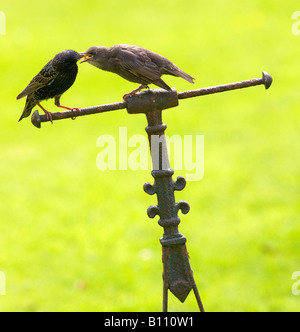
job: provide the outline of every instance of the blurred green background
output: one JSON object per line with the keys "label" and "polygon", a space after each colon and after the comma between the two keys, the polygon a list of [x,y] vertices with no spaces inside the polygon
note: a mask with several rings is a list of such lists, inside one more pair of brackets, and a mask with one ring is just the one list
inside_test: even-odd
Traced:
{"label": "blurred green background", "polygon": [[[168,135],[205,135],[205,175],[201,181],[189,182],[185,190],[176,194],[176,200],[185,199],[191,206],[190,214],[183,216],[179,229],[187,238],[191,264],[199,291],[207,311],[299,311],[300,297],[292,295],[292,273],[300,270],[299,183],[300,154],[299,69],[300,37],[292,34],[292,14],[300,9],[298,1],[264,0],[241,2],[236,0],[186,1],[153,1],[54,0],[50,2],[12,0],[1,3],[0,10],[6,14],[6,35],[0,35],[0,157],[0,270],[6,274],[6,295],[0,297],[0,311],[160,311],[162,302],[162,271],[160,238],[164,230],[157,224],[157,217],[151,221],[146,214],[148,206],[156,203],[156,197],[144,194],[142,187],[145,181],[154,182],[149,171],[99,171],[96,166],[96,157],[101,149],[95,145],[99,135],[112,135],[118,139],[119,127],[128,127],[128,136],[136,134],[145,135],[146,117],[127,115],[126,110],[44,124],[40,130],[33,127],[28,117],[18,124],[26,100],[16,101],[16,97],[47,62],[57,53],[65,49],[85,50],[94,45],[110,46],[120,43],[139,45],[164,55],[197,80],[194,86],[179,78],[165,76],[165,82],[180,91],[260,77],[263,70],[270,73],[275,81],[267,92],[262,86],[182,101],[179,107],[162,113]],[[123,95],[138,86],[113,74],[101,71],[87,64],[81,64],[75,84],[61,98],[62,105],[83,107],[121,101]],[[196,311],[197,307],[192,292],[184,304],[169,295],[169,311]],[[52,99],[42,104],[50,111],[57,111]],[[184,170],[174,175],[186,175]]]}

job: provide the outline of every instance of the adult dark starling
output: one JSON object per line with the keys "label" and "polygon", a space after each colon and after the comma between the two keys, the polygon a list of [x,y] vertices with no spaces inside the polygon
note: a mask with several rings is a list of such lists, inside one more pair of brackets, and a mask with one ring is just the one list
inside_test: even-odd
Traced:
{"label": "adult dark starling", "polygon": [[194,78],[182,71],[169,60],[166,58],[158,54],[141,47],[132,45],[120,44],[108,48],[101,46],[96,46],[89,48],[86,52],[80,53],[85,59],[80,62],[87,62],[103,70],[113,72],[130,81],[140,84],[139,88],[135,89],[130,93],[125,95],[124,98],[145,88],[149,88],[148,84],[152,83],[166,90],[172,90],[160,77],[165,74],[181,77],[191,83],[194,83]]}
{"label": "adult dark starling", "polygon": [[26,88],[16,97],[19,99],[27,96],[25,107],[19,121],[29,116],[33,108],[37,105],[44,111],[51,122],[52,122],[52,114],[46,110],[40,105],[40,101],[52,98],[55,98],[55,105],[67,109],[73,109],[68,107],[60,105],[60,98],[62,94],[72,86],[76,78],[78,71],[77,61],[83,56],[72,50],[66,50],[59,53],[45,65],[43,69],[34,77]]}

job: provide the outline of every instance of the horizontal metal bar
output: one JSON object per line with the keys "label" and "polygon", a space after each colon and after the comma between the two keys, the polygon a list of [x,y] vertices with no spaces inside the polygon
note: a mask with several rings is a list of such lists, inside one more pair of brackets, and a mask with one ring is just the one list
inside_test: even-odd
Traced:
{"label": "horizontal metal bar", "polygon": [[272,78],[268,73],[264,72],[263,73],[263,77],[261,78],[257,78],[238,82],[221,85],[195,90],[186,91],[184,92],[178,93],[178,99],[184,99],[199,96],[205,95],[222,92],[229,91],[237,89],[245,88],[253,86],[260,85],[264,84],[266,89],[270,87],[272,82]]}
{"label": "horizontal metal bar", "polygon": [[[52,121],[64,119],[68,118],[72,118],[82,116],[100,113],[117,110],[124,109],[127,107],[126,101],[122,102],[107,104],[96,106],[81,108],[80,111],[76,109],[60,112],[51,113],[52,115]],[[33,125],[34,125],[38,128],[42,127],[41,126],[41,122],[46,122],[51,121],[47,115],[45,114],[40,115],[38,111],[36,110],[32,115],[31,120]]]}
{"label": "horizontal metal bar", "polygon": [[[148,106],[144,111],[141,107],[141,98],[148,99],[148,104],[154,108],[163,109],[177,106],[178,102],[173,99],[183,99],[216,93],[249,87],[263,84],[267,90],[272,85],[272,78],[268,73],[264,72],[262,78],[258,78],[232,83],[188,91],[177,93],[175,89],[171,91],[161,90],[156,90],[144,91],[135,95],[128,97],[127,101],[84,108],[79,110],[75,109],[61,112],[52,113],[52,121],[88,115],[123,109],[127,108],[129,113],[138,113],[136,112],[130,112],[129,107],[131,110],[135,103],[139,105],[139,113],[146,113],[150,111]],[[40,115],[38,111],[34,111],[31,118],[32,124],[39,128],[41,127],[41,123],[51,121],[51,119],[45,114]],[[162,99],[166,99],[166,102],[162,102]]]}

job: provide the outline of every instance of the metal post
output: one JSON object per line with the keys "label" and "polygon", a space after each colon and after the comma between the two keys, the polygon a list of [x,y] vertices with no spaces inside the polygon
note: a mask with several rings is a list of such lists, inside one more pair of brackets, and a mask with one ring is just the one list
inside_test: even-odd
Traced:
{"label": "metal post", "polygon": [[[185,180],[181,176],[175,183],[172,178],[173,172],[169,165],[168,154],[164,133],[166,127],[161,120],[161,111],[153,109],[153,112],[147,113],[148,127],[145,128],[148,134],[151,150],[152,160],[159,160],[156,170],[153,162],[153,168],[152,175],[155,179],[154,186],[147,182],[144,186],[145,192],[151,195],[157,194],[157,205],[150,206],[148,210],[148,215],[151,219],[156,215],[160,216],[158,224],[164,228],[164,232],[163,236],[160,240],[162,247],[163,273],[164,290],[163,295],[163,311],[167,311],[167,304],[168,300],[167,295],[168,289],[182,302],[184,302],[191,289],[197,288],[193,277],[193,273],[190,267],[188,253],[186,247],[186,238],[178,230],[178,226],[180,222],[178,215],[179,208],[185,215],[190,208],[187,202],[183,201],[176,203],[174,193],[175,190],[182,190],[185,186]],[[204,310],[199,296],[198,302],[200,303],[199,309]],[[157,140],[158,137],[158,144],[153,144],[153,140]]]}
{"label": "metal post", "polygon": [[[164,132],[167,126],[162,123],[162,109],[169,108],[177,105],[178,101],[176,91],[169,92],[164,90],[160,90],[154,93],[150,90],[141,96],[137,104],[134,98],[128,98],[128,103],[127,108],[129,113],[133,114],[145,112],[148,123],[146,130],[148,136],[152,159],[153,168],[152,175],[155,179],[154,186],[147,182],[144,186],[145,192],[151,195],[156,194],[158,204],[148,207],[148,217],[153,218],[158,214],[160,218],[158,224],[164,228],[164,232],[163,236],[160,240],[162,247],[163,273],[163,311],[167,311],[168,303],[168,289],[183,303],[190,292],[194,288],[200,311],[204,311],[203,307],[193,276],[186,247],[186,238],[178,230],[178,226],[180,222],[178,215],[180,209],[185,215],[190,208],[187,202],[183,201],[175,203],[174,190],[182,190],[185,186],[185,181],[183,177],[179,177],[175,183],[172,178],[173,171],[170,167],[165,137]],[[148,105],[147,100],[151,101]]]}
{"label": "metal post", "polygon": [[[57,120],[127,108],[128,114],[137,114],[142,113],[146,115],[148,125],[145,129],[148,136],[153,168],[151,173],[154,179],[154,184],[152,185],[148,182],[144,184],[144,191],[151,195],[157,194],[157,205],[153,205],[148,208],[147,213],[150,218],[154,218],[157,214],[160,218],[158,224],[164,228],[163,236],[160,240],[162,247],[163,273],[163,310],[165,313],[168,309],[168,289],[183,303],[192,289],[193,289],[200,312],[204,311],[203,305],[194,279],[186,246],[186,237],[179,232],[178,227],[180,220],[178,213],[179,209],[184,214],[188,213],[190,208],[188,203],[184,201],[176,202],[174,192],[183,190],[186,184],[185,178],[179,176],[175,182],[172,180],[173,171],[169,164],[168,152],[164,133],[167,127],[162,121],[162,110],[178,106],[178,100],[215,93],[254,86],[263,84],[267,90],[272,82],[271,76],[264,71],[262,78],[258,78],[249,80],[206,88],[177,93],[175,89],[171,91],[161,90],[148,90],[135,95],[130,96],[123,102],[84,108],[79,111],[75,110],[53,113],[52,120]],[[49,121],[46,115],[39,115],[38,111],[35,111],[32,116],[32,123],[40,129],[41,123]]]}

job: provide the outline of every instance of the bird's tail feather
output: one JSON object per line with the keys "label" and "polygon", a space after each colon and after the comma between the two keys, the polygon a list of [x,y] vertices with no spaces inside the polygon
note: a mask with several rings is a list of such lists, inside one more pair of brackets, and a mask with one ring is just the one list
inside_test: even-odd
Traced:
{"label": "bird's tail feather", "polygon": [[177,73],[177,77],[178,76],[182,78],[191,83],[195,83],[194,82],[195,79],[186,73],[179,69]]}
{"label": "bird's tail feather", "polygon": [[171,91],[172,89],[161,79],[157,79],[156,81],[152,82],[154,84],[166,90]]}
{"label": "bird's tail feather", "polygon": [[186,73],[184,72],[176,66],[172,64],[173,65],[167,68],[164,68],[163,74],[166,74],[178,77],[180,77],[193,84],[195,79]]}
{"label": "bird's tail feather", "polygon": [[21,121],[24,118],[29,116],[30,115],[33,108],[34,106],[35,108],[36,102],[34,102],[31,98],[27,97],[25,106],[21,116],[19,120],[17,121]]}

